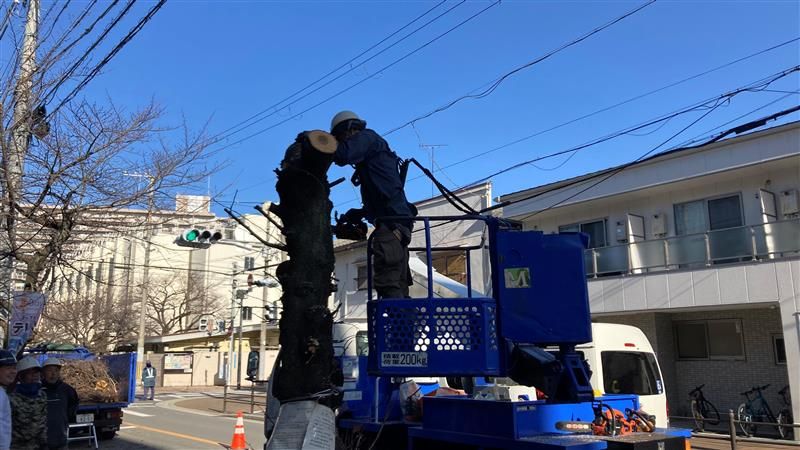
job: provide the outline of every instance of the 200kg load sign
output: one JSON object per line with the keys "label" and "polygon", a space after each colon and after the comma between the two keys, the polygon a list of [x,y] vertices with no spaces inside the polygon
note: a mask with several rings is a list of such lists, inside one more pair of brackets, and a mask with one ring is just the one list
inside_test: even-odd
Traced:
{"label": "200kg load sign", "polygon": [[428,367],[428,352],[381,352],[381,367]]}

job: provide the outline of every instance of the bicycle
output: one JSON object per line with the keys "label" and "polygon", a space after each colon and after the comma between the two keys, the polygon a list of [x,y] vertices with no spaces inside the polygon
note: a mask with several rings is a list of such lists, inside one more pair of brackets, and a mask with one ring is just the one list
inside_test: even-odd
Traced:
{"label": "bicycle", "polygon": [[[764,422],[779,423],[762,392],[768,388],[770,384],[759,387],[754,387],[750,390],[739,394],[746,397],[746,402],[739,405],[737,412],[740,428],[747,437],[755,435],[758,428],[759,427],[751,422]],[[785,427],[778,426],[779,431]]]}
{"label": "bicycle", "polygon": [[689,395],[691,399],[691,408],[697,431],[704,431],[705,424],[716,425],[720,424],[720,416],[716,407],[709,401],[705,397],[702,391],[704,384],[690,391]]}
{"label": "bicycle", "polygon": [[[779,393],[782,399],[784,406],[779,413],[777,417],[777,423],[783,425],[793,425],[793,418],[791,400],[789,394],[789,387],[787,384]],[[793,440],[794,436],[794,428],[790,426],[780,426],[777,428],[782,439]]]}

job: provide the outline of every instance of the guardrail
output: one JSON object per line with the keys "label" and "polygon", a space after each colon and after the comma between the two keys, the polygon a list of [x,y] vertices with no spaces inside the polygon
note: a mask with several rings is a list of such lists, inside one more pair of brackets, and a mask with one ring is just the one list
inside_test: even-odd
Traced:
{"label": "guardrail", "polygon": [[249,411],[252,415],[255,410],[255,406],[263,407],[263,410],[266,410],[266,396],[257,395],[257,393],[267,385],[265,381],[259,380],[251,383],[249,391],[244,393],[231,389],[232,386],[224,385],[223,400],[223,413],[228,413],[228,403],[233,403],[241,405],[249,405]]}
{"label": "guardrail", "polygon": [[[748,425],[762,426],[766,426],[778,428],[782,427],[795,429],[795,441],[788,441],[784,440],[787,444],[791,444],[797,441],[798,436],[797,435],[800,424],[796,423],[790,424],[782,424],[771,422],[741,421],[737,419],[733,410],[729,410],[728,415],[728,436],[731,450],[737,450],[737,442],[740,438],[737,436],[736,425],[744,423]],[[704,422],[708,419],[698,417],[669,416],[669,420],[680,420],[698,422]]]}
{"label": "guardrail", "polygon": [[711,231],[703,233],[675,236],[641,241],[618,245],[589,249],[585,251],[586,274],[590,277],[614,275],[633,274],[698,266],[702,267],[721,263],[773,259],[800,252],[800,217],[787,220]]}

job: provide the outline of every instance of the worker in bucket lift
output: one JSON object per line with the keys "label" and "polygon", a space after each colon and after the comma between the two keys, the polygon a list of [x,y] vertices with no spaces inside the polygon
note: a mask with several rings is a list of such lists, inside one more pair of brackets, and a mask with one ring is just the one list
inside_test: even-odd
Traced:
{"label": "worker in bucket lift", "polygon": [[[401,160],[389,147],[388,143],[373,130],[366,128],[366,122],[351,111],[342,111],[334,116],[331,123],[331,134],[339,141],[333,160],[338,166],[353,165],[355,172],[351,180],[355,186],[360,186],[363,208],[348,210],[343,217],[347,222],[359,222],[365,218],[376,227],[373,237],[374,271],[373,282],[379,298],[408,298],[412,279],[408,263],[409,256],[408,251],[416,208],[408,202],[404,190],[404,181],[401,172]],[[377,217],[397,216],[409,219],[398,219],[376,222]],[[338,239],[344,237],[337,232]]]}

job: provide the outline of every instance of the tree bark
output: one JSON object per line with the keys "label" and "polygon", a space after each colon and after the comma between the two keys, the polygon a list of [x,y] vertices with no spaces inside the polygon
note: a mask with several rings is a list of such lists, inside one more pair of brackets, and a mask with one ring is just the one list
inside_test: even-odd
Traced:
{"label": "tree bark", "polygon": [[334,267],[333,243],[330,223],[331,203],[329,199],[330,189],[326,175],[336,147],[334,138],[325,132],[302,132],[288,149],[277,173],[277,191],[281,202],[270,210],[281,218],[289,259],[280,264],[276,272],[283,289],[281,300],[283,309],[279,323],[281,349],[273,389],[274,396],[282,401],[305,397],[331,388],[334,368],[332,337],[332,314],[328,308],[328,302],[331,291],[331,277]]}

